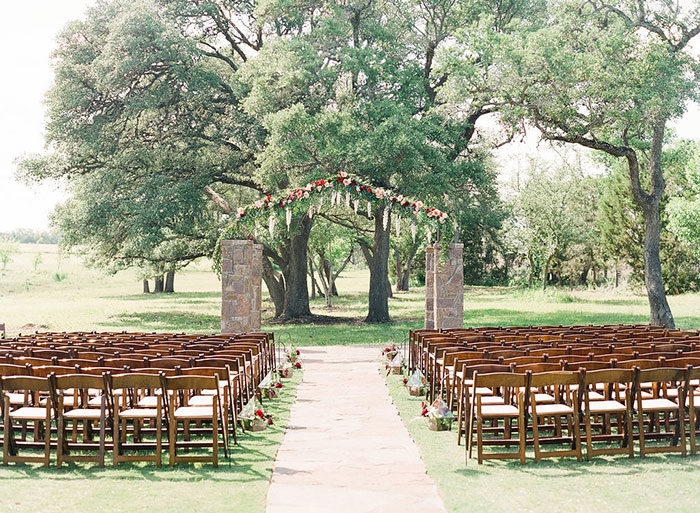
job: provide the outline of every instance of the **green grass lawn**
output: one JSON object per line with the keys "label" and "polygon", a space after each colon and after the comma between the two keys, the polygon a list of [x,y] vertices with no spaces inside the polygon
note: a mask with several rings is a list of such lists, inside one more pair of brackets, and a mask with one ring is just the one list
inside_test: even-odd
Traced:
{"label": "green grass lawn", "polygon": [[180,464],[174,468],[167,466],[167,445],[164,454],[164,466],[159,469],[151,463],[111,465],[111,457],[105,469],[87,463],[69,464],[60,469],[55,468],[55,450],[52,454],[52,467],[46,468],[29,464],[15,464],[0,468],[0,511],[4,513],[15,512],[42,512],[97,513],[101,512],[128,513],[144,512],[161,513],[190,512],[213,513],[218,512],[263,513],[275,456],[281,442],[302,373],[298,371],[286,384],[280,397],[265,403],[265,407],[279,416],[274,425],[261,432],[244,434],[239,437],[239,445],[234,447],[228,462],[220,449],[220,465],[217,469],[207,464]]}
{"label": "green grass lawn", "polygon": [[491,513],[533,511],[540,513],[581,512],[617,512],[654,513],[665,511],[696,513],[699,509],[697,495],[700,478],[700,456],[683,458],[675,455],[659,455],[630,459],[626,457],[599,457],[590,462],[578,462],[574,459],[558,458],[534,463],[532,449],[528,448],[528,462],[524,467],[518,461],[492,460],[479,466],[474,459],[465,464],[465,447],[456,445],[457,431],[433,432],[428,429],[424,418],[420,417],[420,398],[410,397],[402,385],[400,376],[390,375],[387,380],[391,395],[410,434],[418,446],[429,475],[436,483],[449,513],[461,513],[487,511]]}
{"label": "green grass lawn", "polygon": [[[208,260],[197,262],[176,275],[176,294],[141,294],[141,282],[133,271],[123,271],[111,276],[85,267],[78,256],[62,257],[54,245],[22,244],[20,252],[0,275],[0,322],[7,322],[8,334],[41,330],[113,330],[215,332],[220,331],[220,283]],[[545,292],[503,288],[470,287],[465,292],[465,326],[492,325],[635,323],[648,322],[648,308],[645,296],[614,290],[553,290]],[[273,307],[265,291],[263,305],[263,329],[275,331],[281,341],[293,339],[299,345],[377,344],[404,340],[409,329],[422,326],[424,295],[422,287],[396,294],[390,301],[390,313],[395,322],[385,325],[367,325],[362,322],[366,314],[369,275],[365,269],[350,269],[339,278],[337,285],[342,296],[334,299],[334,307],[328,310],[322,297],[312,301],[312,312],[339,318],[338,322],[327,324],[272,324]],[[700,293],[668,298],[680,328],[700,328]],[[38,254],[40,262],[35,269]]]}

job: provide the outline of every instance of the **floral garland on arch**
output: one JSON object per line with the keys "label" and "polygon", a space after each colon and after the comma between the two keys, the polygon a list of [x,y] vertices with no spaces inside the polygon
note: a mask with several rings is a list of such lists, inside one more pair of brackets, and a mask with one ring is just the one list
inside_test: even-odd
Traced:
{"label": "floral garland on arch", "polygon": [[[235,219],[256,218],[267,211],[271,211],[268,226],[271,236],[275,228],[275,212],[285,211],[287,228],[289,229],[293,209],[306,209],[310,216],[319,211],[323,203],[323,193],[331,192],[331,206],[344,204],[358,213],[360,200],[367,200],[367,216],[371,218],[371,203],[383,202],[390,208],[385,210],[383,228],[387,228],[389,210],[398,215],[396,221],[396,234],[400,233],[400,217],[411,217],[414,221],[411,227],[412,235],[415,240],[415,219],[424,214],[427,221],[434,223],[438,228],[449,220],[449,214],[436,208],[427,206],[420,200],[413,200],[380,187],[374,187],[361,183],[359,179],[341,171],[327,178],[307,183],[304,187],[289,190],[284,194],[274,198],[269,195],[246,206],[237,208]],[[311,201],[314,196],[319,196],[319,201],[315,204]],[[428,229],[429,244],[433,233]]]}

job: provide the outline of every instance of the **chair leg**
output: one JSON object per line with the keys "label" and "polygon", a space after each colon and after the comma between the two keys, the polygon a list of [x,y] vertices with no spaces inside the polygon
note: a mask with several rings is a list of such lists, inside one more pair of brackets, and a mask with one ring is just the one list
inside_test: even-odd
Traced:
{"label": "chair leg", "polygon": [[[477,414],[477,444],[478,464],[483,464],[483,444],[482,433],[483,423],[482,418],[479,411]],[[470,459],[471,457],[471,440],[470,442]]]}
{"label": "chair leg", "polygon": [[536,463],[540,461],[540,448],[539,439],[538,424],[539,420],[537,415],[534,410],[534,402],[533,404],[532,421],[533,439],[533,443],[535,458]]}
{"label": "chair leg", "polygon": [[216,403],[217,403],[216,398],[214,398],[213,419],[213,466],[218,468],[218,416],[217,412]]}
{"label": "chair leg", "polygon": [[518,423],[519,445],[519,449],[520,461],[522,465],[526,464],[526,434],[527,429],[526,422],[526,417],[524,407],[524,402],[522,396],[519,396],[519,412]]}
{"label": "chair leg", "polygon": [[644,417],[642,408],[641,401],[639,401],[638,414],[637,412],[638,418],[639,439],[640,449],[640,458],[645,456],[644,423]]}
{"label": "chair leg", "polygon": [[57,422],[57,433],[58,437],[57,442],[57,467],[61,468],[63,461],[64,437],[64,420],[63,415],[59,415]]}
{"label": "chair leg", "polygon": [[3,448],[3,465],[8,465],[9,457],[10,434],[13,429],[11,422],[10,415],[9,400],[10,399],[6,398],[5,403],[4,413]]}
{"label": "chair leg", "polygon": [[162,461],[162,420],[160,410],[156,420],[156,463],[158,467],[161,467]]}

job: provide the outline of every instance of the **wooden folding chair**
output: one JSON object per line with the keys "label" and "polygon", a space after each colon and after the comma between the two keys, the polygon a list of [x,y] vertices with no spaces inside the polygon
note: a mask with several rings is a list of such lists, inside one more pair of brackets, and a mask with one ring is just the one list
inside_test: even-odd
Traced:
{"label": "wooden folding chair", "polygon": [[[519,459],[522,465],[526,463],[526,435],[527,429],[524,402],[524,396],[529,388],[531,373],[521,374],[503,373],[481,374],[477,372],[474,376],[474,383],[472,387],[472,399],[474,415],[476,419],[477,443],[477,451],[478,463],[482,464],[485,459]],[[504,439],[490,441],[508,446],[511,442],[507,427],[511,421],[517,419],[518,452],[494,452],[484,453],[483,424],[485,420],[497,421],[501,419],[504,423]],[[480,388],[497,388],[507,400],[504,404],[483,404],[481,395],[476,392]],[[473,438],[472,422],[467,426],[468,434],[468,449],[469,458],[472,458]],[[516,392],[519,390],[525,390],[525,392]]]}
{"label": "wooden folding chair", "polygon": [[[211,462],[214,467],[218,467],[219,423],[219,384],[218,375],[212,376],[190,376],[162,377],[164,392],[168,395],[170,404],[168,413],[169,417],[169,443],[170,465],[172,466],[179,462]],[[193,421],[207,421],[212,423],[212,438],[211,443],[204,441],[189,441],[189,423]],[[189,406],[190,397],[197,395],[204,390],[216,390],[211,406]],[[178,447],[204,447],[212,446],[212,456],[186,455],[178,455]],[[183,433],[184,439],[181,443],[178,439],[178,426],[181,421],[184,425]]]}
{"label": "wooden folding chair", "polygon": [[[112,396],[113,408],[113,462],[115,466],[122,462],[144,461],[153,462],[160,467],[162,459],[162,442],[163,398],[162,394],[156,395],[154,390],[161,390],[162,382],[160,375],[129,373],[112,375],[107,378]],[[156,444],[144,442],[142,438],[146,421],[154,424]],[[141,397],[155,395],[156,400],[155,408],[145,408],[137,407]],[[131,454],[122,454],[126,450],[148,450],[155,449],[154,453],[149,455]],[[127,432],[130,423],[133,443],[127,443]],[[116,395],[117,390],[122,393]]]}
{"label": "wooden folding chair", "polygon": [[[647,453],[672,452],[679,452],[686,457],[685,400],[688,393],[688,383],[685,369],[673,368],[652,369],[642,370],[636,366],[633,387],[636,397],[636,405],[640,454],[643,458]],[[640,384],[645,382],[653,383],[654,397],[645,399],[642,394]],[[646,446],[647,438],[671,438],[671,444],[665,445]],[[668,386],[677,387],[677,403],[670,399],[666,393]],[[668,431],[661,431],[660,415],[666,416],[663,424]],[[671,417],[675,413],[674,432],[670,433]],[[649,425],[649,432],[644,428]]]}
{"label": "wooden folding chair", "polygon": [[[38,462],[48,466],[50,461],[51,426],[53,411],[53,406],[49,396],[44,406],[40,406],[40,394],[50,394],[50,387],[49,380],[45,378],[26,376],[3,376],[0,380],[0,388],[3,398],[3,417],[4,421],[3,436],[3,464],[6,465],[10,462]],[[27,432],[27,423],[32,423],[34,438],[32,445],[40,444],[43,435],[44,456],[31,456],[19,454],[19,444],[15,437],[15,422],[21,423],[23,434]],[[25,403],[17,408],[13,409],[10,399],[9,393],[24,395]],[[29,442],[21,445],[30,446]],[[27,442],[24,436],[22,442]]]}
{"label": "wooden folding chair", "polygon": [[[82,461],[97,462],[102,468],[104,464],[106,425],[111,412],[106,376],[101,376],[81,374],[72,374],[60,376],[55,376],[50,380],[53,390],[53,394],[57,399],[57,429],[58,433],[57,456],[57,466],[61,467],[64,462],[78,462]],[[99,408],[91,408],[89,391],[100,391]],[[98,423],[99,441],[96,445],[92,440],[93,434],[93,423]],[[69,453],[74,449],[85,451],[97,451],[97,455],[73,454]],[[67,422],[72,424],[72,437],[68,441],[65,431]],[[83,428],[82,441],[78,441],[78,427],[81,423]],[[72,395],[71,407],[66,405],[65,394]]]}
{"label": "wooden folding chair", "polygon": [[[582,369],[581,374],[580,397],[583,404],[582,413],[584,417],[586,429],[587,461],[597,455],[605,455],[626,454],[630,457],[634,457],[634,445],[631,384],[634,380],[634,371],[629,369],[613,369],[591,370]],[[602,434],[594,437],[592,430],[592,419],[595,415],[602,418]],[[620,446],[611,448],[600,448],[592,446],[594,441],[609,441],[618,439]],[[606,388],[603,400],[591,400],[590,393],[596,393],[601,383]],[[618,433],[612,433],[613,424],[610,419],[614,414],[617,418],[616,428]],[[625,397],[623,401],[619,400],[622,394]]]}
{"label": "wooden folding chair", "polygon": [[[536,374],[532,374],[530,382],[530,409],[532,421],[533,441],[535,457],[535,461],[539,462],[542,457],[576,456],[578,461],[582,460],[579,417],[579,403],[577,397],[572,398],[571,385],[579,385],[579,372],[551,371]],[[554,419],[555,436],[543,439],[540,435],[541,426],[540,422],[543,417],[550,417]],[[561,450],[541,451],[541,441],[560,443],[564,441],[572,443],[570,449]],[[545,388],[553,392],[545,396],[554,398],[553,402],[538,403],[537,390],[541,388]],[[568,428],[568,437],[562,437],[560,418],[566,417]]]}

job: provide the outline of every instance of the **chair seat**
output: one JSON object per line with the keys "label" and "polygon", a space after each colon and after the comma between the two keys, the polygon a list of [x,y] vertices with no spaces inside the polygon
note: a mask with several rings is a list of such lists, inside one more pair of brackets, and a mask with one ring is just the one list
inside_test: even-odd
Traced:
{"label": "chair seat", "polygon": [[545,404],[554,403],[555,399],[552,395],[543,393],[535,393],[535,400],[536,404]]}
{"label": "chair seat", "polygon": [[503,399],[502,397],[494,396],[481,396],[481,404],[484,405],[492,405],[505,404]]}
{"label": "chair seat", "polygon": [[485,387],[477,387],[476,390],[476,395],[486,396],[490,396],[494,394],[493,393],[492,389]]}
{"label": "chair seat", "polygon": [[137,404],[140,408],[155,408],[157,405],[158,397],[156,396],[146,396],[142,398],[141,398]]}
{"label": "chair seat", "polygon": [[[556,404],[541,404],[537,403],[536,406],[537,415],[564,415],[573,413],[573,409],[567,405],[555,403]],[[529,409],[532,411],[532,408]]]}
{"label": "chair seat", "polygon": [[123,418],[158,418],[158,410],[149,408],[132,408],[119,412],[119,416]]}
{"label": "chair seat", "polygon": [[519,409],[514,406],[510,405],[502,404],[497,405],[482,405],[481,410],[481,417],[517,417],[519,414]]}
{"label": "chair seat", "polygon": [[674,410],[679,408],[678,404],[667,399],[661,398],[656,399],[652,399],[642,400],[642,406],[643,410],[648,411],[657,411]]}
{"label": "chair seat", "polygon": [[617,401],[611,400],[599,400],[590,402],[589,413],[614,413],[627,411],[625,405]]}
{"label": "chair seat", "polygon": [[602,401],[606,399],[603,395],[596,391],[589,391],[588,393],[588,397],[590,401]]}
{"label": "chair seat", "polygon": [[213,408],[210,406],[188,406],[186,407],[180,407],[175,410],[173,414],[176,419],[211,419],[213,415]]}
{"label": "chair seat", "polygon": [[197,406],[195,407],[204,406],[213,406],[213,401],[214,395],[198,395],[190,398],[188,402],[188,406]]}
{"label": "chair seat", "polygon": [[[46,420],[47,409],[44,407],[33,407],[25,406],[11,412],[10,415],[11,418],[17,420]],[[50,414],[53,415],[53,409]]]}
{"label": "chair seat", "polygon": [[97,396],[90,399],[89,398],[88,404],[89,406],[100,407],[101,405],[102,400],[102,396]]}
{"label": "chair seat", "polygon": [[13,405],[24,405],[25,403],[25,393],[9,392],[5,394],[10,400],[10,404]]}
{"label": "chair seat", "polygon": [[[98,409],[77,408],[63,413],[66,419],[100,419],[100,410]],[[104,413],[107,414],[107,412]]]}

